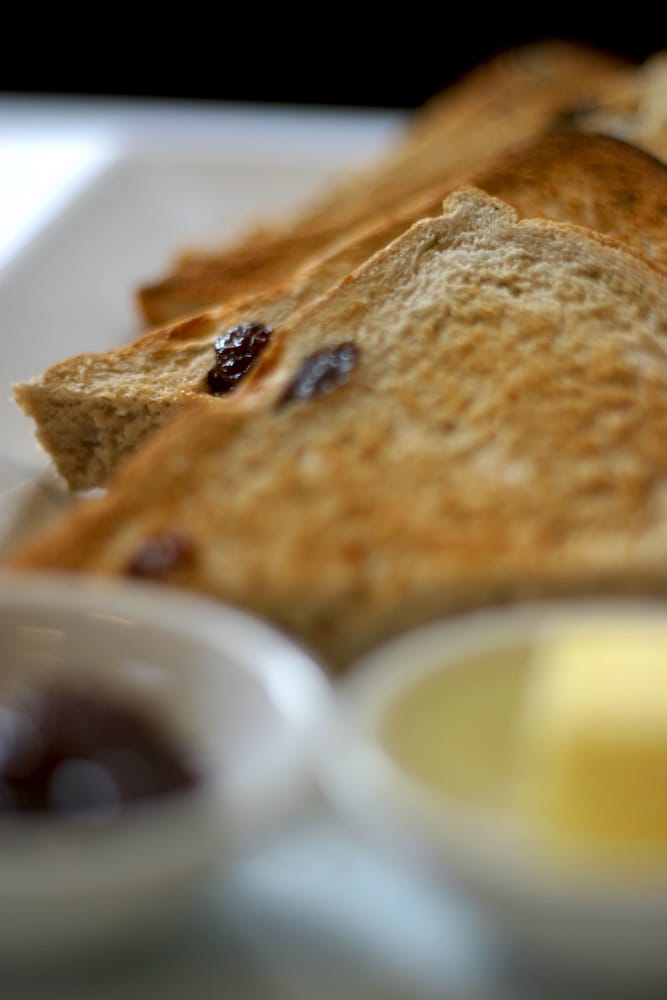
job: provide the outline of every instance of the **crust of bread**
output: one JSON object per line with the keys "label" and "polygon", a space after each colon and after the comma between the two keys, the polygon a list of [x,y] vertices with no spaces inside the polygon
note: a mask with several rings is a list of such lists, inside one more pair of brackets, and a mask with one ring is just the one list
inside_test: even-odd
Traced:
{"label": "crust of bread", "polygon": [[[376,643],[408,627],[471,605],[539,594],[667,589],[667,279],[662,271],[616,241],[572,225],[518,218],[508,206],[476,190],[463,189],[448,199],[442,216],[417,223],[284,329],[263,398],[251,410],[195,405],[172,421],[123,467],[104,498],[83,502],[12,559],[14,569],[61,569],[123,575],[148,538],[175,531],[189,539],[194,557],[165,576],[165,583],[204,592],[254,610],[298,635],[336,671]],[[279,404],[305,356],[350,340],[358,346],[359,362],[346,383],[317,399]]]}
{"label": "crust of bread", "polygon": [[326,252],[345,232],[373,221],[379,215],[393,211],[398,201],[422,194],[433,186],[479,165],[512,143],[530,139],[549,129],[558,116],[573,106],[600,100],[626,71],[626,64],[614,57],[574,44],[555,41],[535,44],[503,54],[476,69],[425,107],[393,151],[375,166],[334,186],[312,205],[282,224],[251,230],[230,247],[213,254],[188,254],[164,279],[139,290],[139,304],[150,325],[172,323],[175,319],[289,282],[305,262]]}
{"label": "crust of bread", "polygon": [[[115,468],[165,419],[196,399],[220,408],[254,405],[273,360],[270,352],[241,390],[229,397],[211,398],[204,381],[212,362],[214,337],[242,321],[260,321],[280,329],[302,308],[309,308],[353,270],[400,235],[418,219],[439,214],[443,200],[450,192],[449,184],[441,184],[415,200],[397,206],[394,213],[360,229],[332,248],[331,253],[303,268],[293,284],[262,295],[251,296],[230,306],[143,336],[132,345],[106,353],[83,355],[57,364],[39,376],[14,388],[17,401],[36,422],[39,440],[54,459],[57,469],[74,490],[104,485]],[[478,186],[511,204],[523,217],[543,217],[587,226],[625,241],[667,269],[667,167],[626,144],[609,138],[560,132],[536,140],[499,157],[494,165],[473,176]]]}

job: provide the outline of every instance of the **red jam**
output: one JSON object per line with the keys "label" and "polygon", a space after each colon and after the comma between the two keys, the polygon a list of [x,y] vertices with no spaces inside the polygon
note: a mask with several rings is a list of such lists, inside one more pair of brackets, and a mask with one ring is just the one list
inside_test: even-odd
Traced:
{"label": "red jam", "polygon": [[58,688],[33,691],[21,701],[0,705],[0,814],[66,814],[89,810],[116,813],[131,804],[191,789],[197,784],[198,778],[190,763],[176,750],[159,725],[145,714],[97,695]]}

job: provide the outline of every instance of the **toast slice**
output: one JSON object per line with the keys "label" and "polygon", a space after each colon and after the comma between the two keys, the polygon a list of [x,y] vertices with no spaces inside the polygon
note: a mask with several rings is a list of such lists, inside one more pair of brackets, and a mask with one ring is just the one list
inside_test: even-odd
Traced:
{"label": "toast slice", "polygon": [[166,278],[142,289],[138,295],[141,307],[150,325],[168,324],[177,319],[289,281],[306,261],[327,251],[341,236],[353,228],[373,222],[379,215],[393,211],[397,202],[420,195],[429,188],[482,163],[514,142],[524,141],[545,131],[567,110],[600,101],[610,86],[616,88],[625,77],[626,64],[611,56],[578,45],[555,41],[531,45],[506,53],[481,66],[427,105],[392,153],[374,167],[335,186],[301,214],[281,225],[252,230],[230,248],[216,253],[186,255]]}
{"label": "toast slice", "polygon": [[575,127],[588,131],[602,132],[636,145],[660,159],[667,160],[667,52],[657,52],[635,71],[618,74],[609,84],[602,100],[585,102],[578,106],[574,106],[561,118],[561,122],[571,128]]}
{"label": "toast slice", "polygon": [[252,609],[302,638],[336,671],[376,642],[423,621],[480,603],[538,594],[667,588],[667,280],[661,271],[617,242],[578,227],[539,220],[519,220],[508,206],[476,190],[463,189],[450,197],[440,218],[420,221],[284,330],[262,400],[250,411],[196,404],[156,434],[143,450],[125,464],[106,495],[80,504],[12,559],[14,569],[69,570],[157,579],[218,597]]}
{"label": "toast slice", "polygon": [[[134,344],[108,353],[84,355],[56,364],[39,377],[15,387],[16,398],[25,411],[35,419],[39,438],[72,488],[83,489],[103,485],[121,460],[140,445],[146,435],[175,411],[200,398],[215,408],[250,405],[262,393],[263,371],[270,369],[271,354],[250,373],[245,386],[228,396],[211,396],[205,379],[214,359],[213,341],[226,330],[252,320],[280,329],[300,308],[314,308],[314,303],[348,274],[419,219],[440,214],[443,199],[451,192],[448,184],[442,184],[337,245],[330,255],[304,269],[292,286],[246,300],[141,338]],[[474,176],[476,185],[511,204],[522,217],[542,217],[584,225],[627,242],[667,269],[667,167],[620,141],[593,135],[553,133],[499,158],[494,166]]]}

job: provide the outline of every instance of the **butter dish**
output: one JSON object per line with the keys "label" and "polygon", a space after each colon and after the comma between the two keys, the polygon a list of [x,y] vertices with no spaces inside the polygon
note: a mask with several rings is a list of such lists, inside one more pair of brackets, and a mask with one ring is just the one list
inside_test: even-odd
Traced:
{"label": "butter dish", "polygon": [[630,982],[667,980],[664,928],[667,920],[667,863],[664,857],[647,866],[639,855],[637,865],[589,864],[586,859],[546,853],[515,804],[513,779],[521,711],[536,648],[563,632],[590,636],[592,632],[649,635],[667,645],[667,617],[664,603],[647,599],[575,600],[569,599],[482,611],[426,626],[386,644],[359,661],[340,691],[321,765],[322,781],[331,802],[375,845],[426,877],[447,896],[453,886],[474,907],[500,941],[548,966],[622,978]]}

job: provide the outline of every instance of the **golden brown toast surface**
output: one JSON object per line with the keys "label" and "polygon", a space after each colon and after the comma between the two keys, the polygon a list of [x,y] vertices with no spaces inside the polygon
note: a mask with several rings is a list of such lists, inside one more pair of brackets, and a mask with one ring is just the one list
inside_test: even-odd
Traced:
{"label": "golden brown toast surface", "polygon": [[[518,221],[509,207],[472,189],[452,196],[440,218],[422,221],[368,261],[313,309],[297,315],[276,347],[276,360],[253,410],[197,405],[165,427],[140,454],[126,464],[105,498],[84,503],[14,559],[15,568],[73,569],[111,574],[144,573],[159,539],[178,539],[174,561],[159,574],[164,581],[215,595],[255,610],[296,633],[337,669],[386,636],[443,613],[482,602],[539,593],[667,587],[667,283],[663,272],[616,242],[573,226],[530,220]],[[328,393],[301,399],[294,387],[307,357],[347,350],[345,372],[329,375]]]}
{"label": "golden brown toast surface", "polygon": [[[415,200],[395,206],[395,210],[371,226],[362,228],[334,247],[331,253],[303,270],[292,285],[154,333],[125,348],[97,355],[84,355],[61,363],[16,390],[18,401],[37,422],[39,437],[56,462],[58,469],[74,489],[102,485],[120,461],[139,446],[145,437],[172,413],[199,398],[219,409],[253,404],[254,396],[261,391],[262,372],[252,372],[246,385],[231,396],[210,397],[205,377],[214,360],[213,341],[228,328],[247,321],[262,321],[280,330],[302,308],[314,309],[316,300],[419,219],[439,214],[443,198],[450,192],[449,184],[441,184]],[[521,216],[549,218],[584,225],[627,242],[662,266],[667,268],[667,167],[625,143],[599,136],[560,132],[540,138],[496,159],[494,165],[472,176],[478,186],[512,204]]]}

